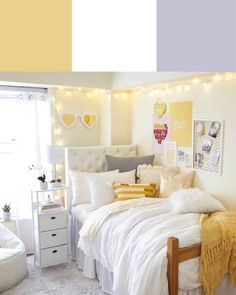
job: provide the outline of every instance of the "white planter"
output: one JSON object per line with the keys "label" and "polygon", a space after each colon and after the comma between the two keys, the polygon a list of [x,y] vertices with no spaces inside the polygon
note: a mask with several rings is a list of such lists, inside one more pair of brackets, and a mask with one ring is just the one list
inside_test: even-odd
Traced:
{"label": "white planter", "polygon": [[48,183],[46,182],[39,182],[39,189],[44,190],[42,189],[47,189],[48,187]]}
{"label": "white planter", "polygon": [[4,221],[8,221],[11,220],[11,212],[3,212],[3,219]]}

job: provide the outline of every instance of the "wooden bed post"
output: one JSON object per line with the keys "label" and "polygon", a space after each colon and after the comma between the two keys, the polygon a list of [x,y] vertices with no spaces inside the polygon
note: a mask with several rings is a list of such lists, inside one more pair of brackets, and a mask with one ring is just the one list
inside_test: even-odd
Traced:
{"label": "wooden bed post", "polygon": [[169,295],[178,295],[178,262],[179,264],[178,257],[179,241],[178,239],[174,237],[169,237],[167,243],[167,248],[168,268],[168,281]]}

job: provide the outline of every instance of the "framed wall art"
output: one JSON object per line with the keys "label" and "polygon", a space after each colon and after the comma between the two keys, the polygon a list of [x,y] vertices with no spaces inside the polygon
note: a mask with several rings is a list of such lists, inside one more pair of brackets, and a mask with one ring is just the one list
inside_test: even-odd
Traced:
{"label": "framed wall art", "polygon": [[203,119],[195,119],[193,122],[193,168],[215,173],[220,175],[222,172],[223,146],[224,122],[223,120]]}

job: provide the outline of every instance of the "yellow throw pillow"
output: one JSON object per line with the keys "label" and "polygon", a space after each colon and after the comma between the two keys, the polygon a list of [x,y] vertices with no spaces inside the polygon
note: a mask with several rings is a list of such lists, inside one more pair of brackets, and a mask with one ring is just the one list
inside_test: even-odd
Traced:
{"label": "yellow throw pillow", "polygon": [[154,198],[156,194],[156,184],[149,183],[141,184],[124,184],[116,182],[113,184],[115,199],[115,201],[120,201],[134,199],[145,197],[149,197]]}
{"label": "yellow throw pillow", "polygon": [[160,179],[161,179],[160,184],[160,197],[167,197],[173,192],[177,191],[178,189],[185,188],[190,188],[192,187],[195,171],[193,170],[185,173],[181,173],[169,175],[165,174],[161,174]]}

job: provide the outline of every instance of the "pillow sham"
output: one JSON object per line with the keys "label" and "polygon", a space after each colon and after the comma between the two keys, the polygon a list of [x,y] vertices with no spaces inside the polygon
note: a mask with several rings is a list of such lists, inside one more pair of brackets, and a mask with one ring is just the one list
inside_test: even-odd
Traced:
{"label": "pillow sham", "polygon": [[76,170],[70,170],[70,176],[72,184],[72,205],[74,206],[85,203],[90,203],[91,201],[91,195],[88,182],[86,176],[91,175],[109,175],[118,174],[119,170],[117,168],[117,170],[105,172],[98,173],[94,173],[84,172]]}
{"label": "pillow sham", "polygon": [[110,175],[88,175],[87,178],[88,181],[91,194],[91,209],[93,210],[110,203],[113,202],[114,198],[113,185],[114,182],[119,182],[128,184],[129,183],[135,183],[135,170],[132,170],[132,171]]}
{"label": "pillow sham", "polygon": [[157,198],[159,196],[160,178],[161,174],[164,175],[171,176],[177,174],[179,170],[177,166],[172,166],[168,167],[147,165],[139,165],[137,171],[137,175],[139,179],[138,182],[141,183],[155,183],[157,187],[156,188],[156,194]]}
{"label": "pillow sham", "polygon": [[218,200],[213,197],[209,194],[203,191],[198,188],[192,188],[188,189],[181,189],[175,192],[170,195],[169,200],[171,207],[172,212],[177,213],[210,213],[218,211],[225,211],[226,209],[222,203]]}
{"label": "pillow sham", "polygon": [[135,184],[126,184],[117,182],[113,183],[113,184],[115,199],[115,201],[121,201],[133,199],[148,197],[154,198],[156,194],[156,184],[152,183],[140,184],[133,183]]}
{"label": "pillow sham", "polygon": [[188,188],[192,187],[195,171],[193,170],[191,170],[191,171],[183,173],[180,173],[172,175],[165,174],[161,173],[160,180],[160,197],[167,197],[172,193],[176,191],[181,188]]}
{"label": "pillow sham", "polygon": [[126,172],[132,170],[137,169],[138,165],[145,164],[153,164],[154,158],[155,157],[154,155],[150,155],[133,157],[120,157],[109,155],[105,155],[106,169],[108,171],[112,170],[119,169],[120,172]]}

